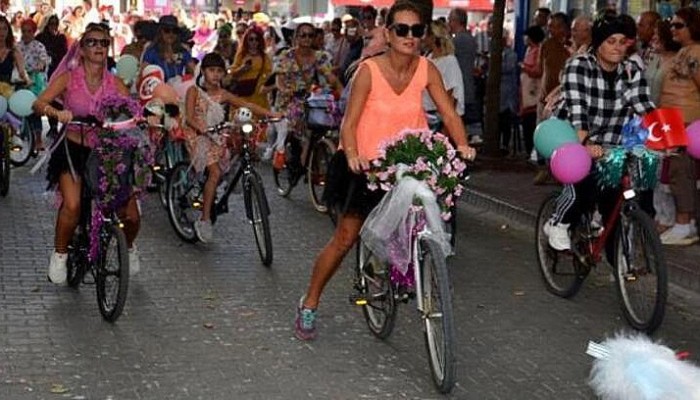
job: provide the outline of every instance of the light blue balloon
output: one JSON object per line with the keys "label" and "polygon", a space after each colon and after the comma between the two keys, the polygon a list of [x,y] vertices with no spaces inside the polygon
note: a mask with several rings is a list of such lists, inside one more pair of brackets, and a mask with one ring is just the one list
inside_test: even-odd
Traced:
{"label": "light blue balloon", "polygon": [[0,118],[4,117],[7,111],[8,105],[7,99],[3,96],[0,96]]}
{"label": "light blue balloon", "polygon": [[548,159],[551,157],[555,150],[564,144],[569,143],[578,143],[579,141],[577,134],[572,125],[567,121],[555,118],[551,118],[542,122],[536,127],[534,135],[534,145],[539,154]]}
{"label": "light blue balloon", "polygon": [[32,108],[33,104],[36,99],[36,95],[29,90],[25,89],[16,91],[10,98],[9,101],[9,107],[12,112],[16,115],[20,117],[26,117],[32,114],[33,110]]}
{"label": "light blue balloon", "polygon": [[116,64],[117,76],[127,83],[133,82],[137,75],[139,67],[139,62],[134,56],[130,55],[123,55]]}

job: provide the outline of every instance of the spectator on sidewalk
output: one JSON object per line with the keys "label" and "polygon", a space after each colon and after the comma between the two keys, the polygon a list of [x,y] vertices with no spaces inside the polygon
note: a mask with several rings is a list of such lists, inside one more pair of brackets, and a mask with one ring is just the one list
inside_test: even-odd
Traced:
{"label": "spectator on sidewalk", "polygon": [[592,40],[592,20],[586,15],[575,18],[571,27],[571,41],[572,43],[569,49],[571,55],[575,55],[582,54],[588,51]]}
{"label": "spectator on sidewalk", "polygon": [[[677,10],[670,24],[673,40],[682,46],[681,50],[675,55],[663,80],[660,98],[660,106],[678,108],[682,110],[685,124],[689,124],[700,119],[700,59],[700,11],[688,7]],[[668,172],[671,190],[675,200],[676,216],[674,226],[661,235],[662,244],[673,245],[688,245],[699,241],[696,226],[693,220],[696,216],[695,191],[696,193],[696,170],[695,161],[686,153],[684,148],[677,148],[668,155]]]}
{"label": "spectator on sidewalk", "polygon": [[638,51],[640,56],[645,64],[647,66],[653,57],[655,51],[652,40],[655,34],[658,22],[661,21],[661,17],[656,11],[644,11],[639,17],[637,23],[637,29]]}
{"label": "spectator on sidewalk", "polygon": [[[464,89],[461,69],[457,60],[454,54],[455,50],[452,39],[449,34],[447,27],[441,23],[433,22],[430,27],[423,41],[426,52],[426,56],[437,68],[441,75],[443,83],[448,94],[454,101],[454,107],[457,113],[461,117],[464,113]],[[423,96],[423,106],[426,112],[432,116],[434,121],[441,121],[441,116],[438,116],[437,107],[428,93],[424,91]],[[439,123],[435,125],[442,131],[442,124]]]}
{"label": "spectator on sidewalk", "polygon": [[537,155],[534,146],[534,132],[537,121],[537,106],[539,102],[539,94],[541,83],[541,69],[539,65],[541,45],[545,37],[545,33],[540,27],[535,25],[527,29],[524,34],[527,47],[523,61],[520,66],[521,67],[520,82],[520,116],[526,152],[533,159],[531,154],[534,150],[534,161],[537,161]]}
{"label": "spectator on sidewalk", "polygon": [[474,77],[474,72],[477,56],[477,45],[476,40],[469,30],[467,30],[467,15],[466,11],[460,8],[453,8],[448,16],[448,24],[450,32],[453,36],[453,43],[455,51],[455,56],[458,62],[461,71],[464,91],[464,109],[463,120],[468,132],[470,133],[470,143],[477,144],[482,142],[481,136],[482,132],[481,125],[481,113],[479,108],[481,103],[477,101]]}
{"label": "spectator on sidewalk", "polygon": [[[543,42],[540,53],[540,59],[538,66],[541,70],[541,83],[537,116],[538,122],[550,117],[553,110],[556,106],[557,101],[560,97],[560,76],[564,68],[565,63],[570,56],[567,46],[567,42],[569,38],[569,26],[568,17],[563,13],[559,12],[551,15],[548,24],[550,37]],[[551,180],[551,176],[549,170],[546,166],[541,166],[533,181],[534,184],[539,185],[544,184]]]}
{"label": "spectator on sidewalk", "polygon": [[378,26],[376,25],[377,15],[377,10],[371,6],[366,6],[362,8],[361,15],[361,22],[364,29],[364,33],[363,37],[364,41],[364,48],[361,55],[362,59],[378,54],[386,50],[386,45],[387,45],[383,27]]}

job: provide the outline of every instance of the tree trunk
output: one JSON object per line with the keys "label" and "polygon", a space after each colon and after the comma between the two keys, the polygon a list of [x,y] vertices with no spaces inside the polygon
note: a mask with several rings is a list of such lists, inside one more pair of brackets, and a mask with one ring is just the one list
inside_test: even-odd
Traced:
{"label": "tree trunk", "polygon": [[499,127],[500,93],[503,40],[503,28],[505,5],[505,0],[495,0],[489,53],[488,77],[486,85],[486,109],[484,133],[485,139],[485,148],[487,155],[495,156],[500,155],[499,146]]}

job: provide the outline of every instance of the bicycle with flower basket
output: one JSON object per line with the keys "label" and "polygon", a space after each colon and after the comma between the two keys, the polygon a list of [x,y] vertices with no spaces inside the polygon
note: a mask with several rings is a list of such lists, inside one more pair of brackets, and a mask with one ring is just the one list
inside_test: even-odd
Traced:
{"label": "bicycle with flower basket", "polygon": [[386,144],[380,157],[373,161],[368,177],[368,187],[372,190],[382,189],[387,192],[382,201],[370,214],[361,230],[361,239],[358,245],[355,273],[355,292],[350,298],[351,303],[361,306],[370,332],[381,340],[389,337],[393,331],[398,303],[415,297],[418,313],[423,323],[424,335],[432,378],[438,390],[443,393],[451,392],[455,382],[455,329],[453,317],[452,291],[446,259],[451,252],[449,235],[445,230],[445,222],[450,219],[455,200],[463,191],[461,176],[467,168],[446,136],[428,131],[405,131],[397,140]]}

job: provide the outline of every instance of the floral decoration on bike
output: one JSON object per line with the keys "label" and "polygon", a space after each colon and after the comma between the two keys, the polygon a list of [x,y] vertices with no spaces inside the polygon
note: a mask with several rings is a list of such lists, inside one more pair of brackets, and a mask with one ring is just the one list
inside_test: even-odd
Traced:
{"label": "floral decoration on bike", "polygon": [[451,219],[451,211],[457,197],[461,195],[464,189],[460,177],[466,169],[466,164],[457,156],[457,152],[445,135],[427,130],[406,130],[401,132],[396,140],[383,144],[380,149],[380,157],[372,161],[372,167],[368,174],[368,189],[373,190],[381,189],[388,192],[382,201],[368,217],[361,231],[363,239],[379,259],[390,264],[390,279],[394,283],[411,289],[416,283],[412,273],[410,251],[412,236],[426,228],[441,246],[445,254],[451,254],[451,248],[448,237],[444,230],[444,221]]}
{"label": "floral decoration on bike", "polygon": [[88,163],[88,178],[95,204],[92,213],[90,247],[89,257],[91,261],[95,260],[99,251],[99,238],[100,228],[105,217],[127,203],[131,195],[141,196],[151,181],[151,170],[148,166],[153,163],[152,149],[147,146],[147,139],[136,124],[136,120],[141,117],[141,108],[138,103],[130,98],[121,96],[107,96],[99,104],[97,117],[103,125],[101,129],[91,131],[87,140],[92,150]]}
{"label": "floral decoration on bike", "polygon": [[451,209],[455,206],[455,201],[463,192],[464,188],[461,182],[460,178],[466,169],[466,164],[457,155],[457,151],[444,134],[432,132],[428,130],[406,130],[401,132],[397,139],[383,144],[380,148],[380,157],[374,160],[368,175],[368,189],[373,190],[381,189],[387,191],[396,185],[398,164],[406,165],[405,175],[427,183],[430,189],[437,195],[441,213],[441,218],[446,221],[451,218]]}

